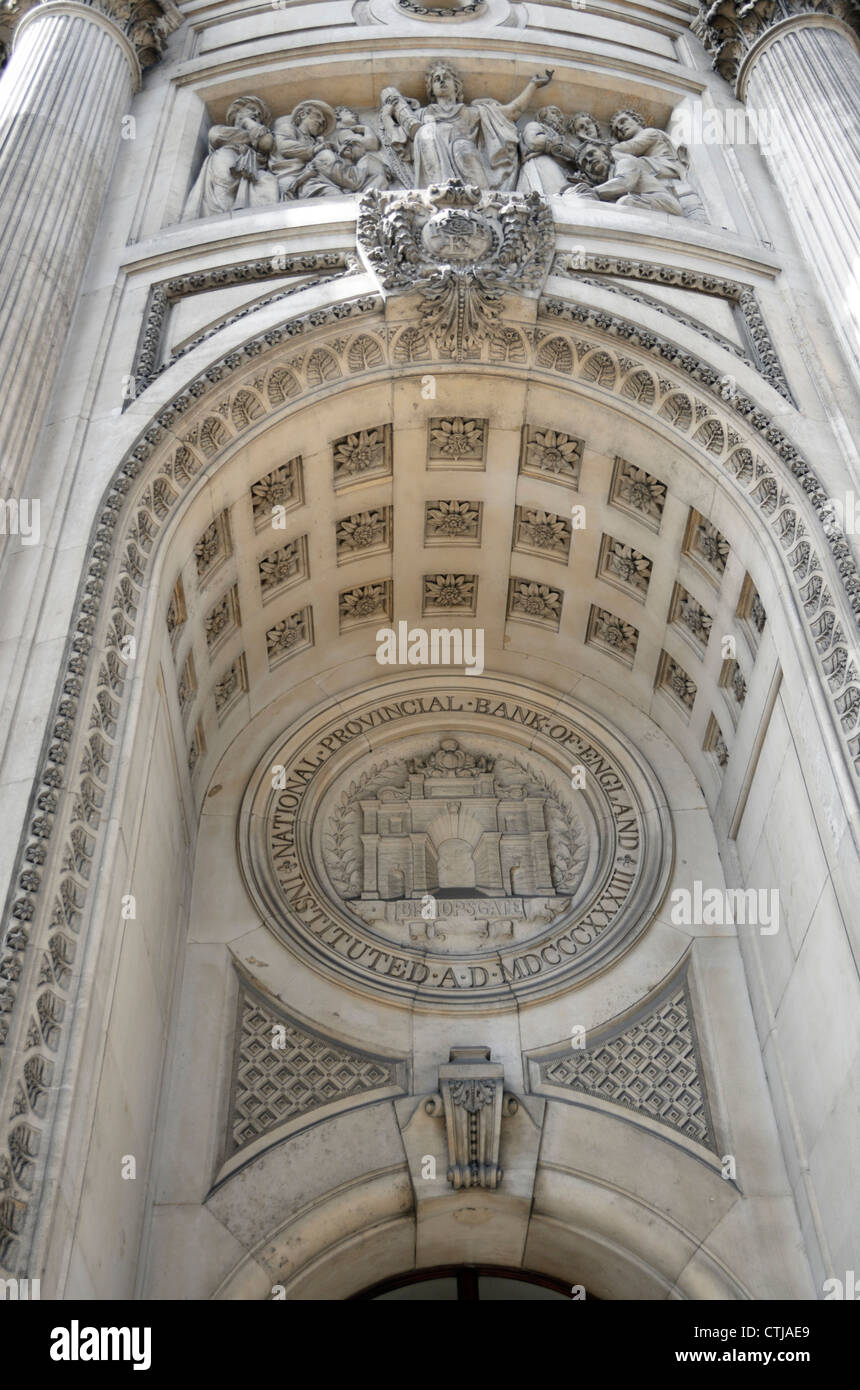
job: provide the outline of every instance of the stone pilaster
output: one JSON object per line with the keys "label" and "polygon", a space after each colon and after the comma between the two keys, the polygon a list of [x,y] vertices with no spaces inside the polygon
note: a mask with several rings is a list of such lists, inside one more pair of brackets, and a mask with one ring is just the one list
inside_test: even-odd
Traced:
{"label": "stone pilaster", "polygon": [[704,12],[697,30],[714,57],[714,64],[754,114],[762,140],[762,148],[809,263],[814,268],[849,360],[860,380],[860,78],[860,6],[853,0],[776,0],[719,0]]}
{"label": "stone pilaster", "polygon": [[155,61],[180,17],[171,0],[105,0],[101,7],[74,0],[50,0],[22,10],[15,30],[13,51],[0,81],[0,373],[5,397],[0,422],[0,497],[20,496],[43,422],[119,142],[122,118],[140,81],[141,69]]}

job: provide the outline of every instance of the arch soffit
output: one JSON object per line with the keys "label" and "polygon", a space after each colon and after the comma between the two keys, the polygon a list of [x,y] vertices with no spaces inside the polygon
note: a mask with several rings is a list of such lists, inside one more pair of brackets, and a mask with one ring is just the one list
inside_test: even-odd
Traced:
{"label": "arch soffit", "polygon": [[[414,1269],[416,1219],[433,1217],[435,1263],[460,1263],[464,1257],[457,1222],[441,1218],[475,1202],[474,1191],[424,1199],[416,1211],[412,1181],[405,1167],[388,1165],[358,1174],[279,1217],[273,1210],[264,1235],[243,1229],[248,1205],[230,1202],[231,1178],[220,1186],[214,1215],[248,1251],[222,1277],[209,1296],[226,1300],[270,1297],[273,1284],[283,1285],[287,1298],[347,1298],[379,1279],[367,1275],[384,1261],[384,1278]],[[603,1298],[641,1297],[643,1279],[656,1297],[749,1299],[754,1295],[723,1259],[707,1250],[707,1238],[635,1192],[593,1174],[539,1161],[535,1173],[536,1197],[524,1249],[523,1267],[539,1268],[562,1279],[575,1276]],[[267,1192],[279,1186],[272,1174],[283,1164],[285,1179],[291,1162],[288,1142],[268,1149]],[[628,1126],[625,1142],[640,1146],[643,1166],[654,1162],[653,1145],[666,1139]],[[678,1151],[681,1166],[687,1165],[696,1184],[712,1182],[721,1200],[726,1186],[716,1171],[704,1178],[696,1156]],[[521,1220],[520,1199],[503,1186],[493,1193],[493,1207],[505,1221],[507,1207],[517,1225]],[[601,1288],[601,1254],[621,1276],[621,1283]],[[321,1146],[330,1120],[316,1125]],[[242,1170],[253,1184],[256,1159]],[[547,1100],[547,1116],[553,1108],[567,1109],[562,1102]],[[532,1245],[540,1248],[539,1263],[529,1262]],[[259,1255],[272,1275],[263,1280]],[[590,1261],[586,1275],[581,1277],[581,1261]],[[433,1210],[422,1209],[428,1199]],[[655,1253],[665,1262],[660,1268]]]}

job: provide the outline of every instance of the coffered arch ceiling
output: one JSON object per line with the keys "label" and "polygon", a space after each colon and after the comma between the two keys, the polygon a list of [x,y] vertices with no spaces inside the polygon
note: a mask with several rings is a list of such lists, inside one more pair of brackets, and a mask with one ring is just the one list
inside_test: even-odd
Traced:
{"label": "coffered arch ceiling", "polygon": [[[847,648],[848,606],[816,562],[802,493],[769,449],[708,391],[592,332],[588,337],[538,328],[536,351],[521,330],[508,329],[508,362],[458,365],[403,361],[412,341],[408,327],[387,343],[382,325],[368,322],[359,332],[321,335],[298,354],[277,354],[191,429],[144,499],[154,507],[175,488],[183,469],[207,471],[175,532],[159,583],[172,594],[165,611],[190,762],[196,780],[237,725],[290,681],[364,657],[375,648],[375,630],[396,621],[482,628],[486,665],[505,669],[521,655],[550,664],[560,686],[584,671],[623,690],[677,739],[704,782],[727,765],[757,668],[757,653],[769,616],[781,650],[797,638],[797,614],[803,614],[849,755],[854,752],[857,687]],[[794,601],[782,617],[781,574]],[[736,638],[735,655],[726,656],[723,638]]]}
{"label": "coffered arch ceiling", "polygon": [[[768,623],[784,660],[800,642],[821,673],[815,695],[823,722],[840,741],[846,769],[856,772],[860,691],[849,639],[860,582],[844,538],[825,535],[817,517],[826,495],[797,450],[748,395],[722,400],[717,370],[623,320],[557,300],[544,301],[536,328],[510,323],[470,362],[435,361],[415,326],[386,326],[379,297],[371,295],[332,304],[252,337],[218,361],[217,336],[207,344],[211,364],[158,411],[119,470],[99,519],[43,777],[44,794],[56,803],[56,767],[81,702],[88,708],[77,801],[69,804],[67,864],[90,858],[128,675],[123,643],[137,630],[154,575],[158,609],[147,609],[145,633],[169,633],[180,718],[197,799],[227,740],[288,681],[369,654],[375,630],[390,620],[461,622],[486,628],[486,664],[503,670],[524,655],[570,674],[588,670],[625,689],[675,737],[705,784],[725,769],[755,681],[756,649]],[[42,882],[46,826],[37,815],[22,866],[18,920],[27,920]],[[284,531],[260,525],[266,507],[284,504]],[[720,636],[738,635],[736,667],[721,655]],[[584,528],[574,532],[571,508],[584,507]],[[165,375],[164,386],[181,384],[181,363]],[[70,901],[86,894],[65,882]],[[762,558],[742,565],[737,552]]]}
{"label": "coffered arch ceiling", "polygon": [[[623,689],[694,751],[701,748],[712,715],[730,747],[744,703],[727,684],[718,635],[737,632],[743,680],[750,684],[766,610],[736,553],[764,552],[761,538],[736,500],[726,496],[708,465],[680,447],[664,417],[645,424],[588,391],[525,379],[501,368],[490,372],[439,371],[434,402],[422,399],[422,376],[371,380],[299,409],[236,449],[196,496],[171,543],[161,584],[173,592],[167,616],[189,751],[200,734],[209,766],[242,720],[289,684],[335,665],[359,661],[375,650],[377,629],[397,622],[482,629],[485,666],[509,670],[522,655],[547,664],[561,689],[582,672]],[[667,414],[688,410],[688,397],[666,391]],[[701,439],[723,427],[708,416]],[[272,529],[272,506],[285,509]],[[772,583],[762,562],[759,584]]]}
{"label": "coffered arch ceiling", "polygon": [[[289,680],[366,654],[383,620],[455,619],[486,628],[486,662],[503,668],[518,653],[623,685],[679,742],[704,781],[718,775],[742,721],[764,617],[777,624],[781,656],[799,641],[818,665],[821,721],[838,732],[846,765],[856,772],[860,687],[848,647],[859,583],[845,539],[826,536],[816,516],[826,496],[798,451],[747,395],[721,400],[717,370],[651,335],[643,353],[640,328],[573,303],[545,302],[536,329],[510,322],[471,362],[435,361],[414,324],[386,326],[377,295],[334,303],[249,339],[179,391],[148,425],[120,469],[99,518],[54,731],[65,740],[88,677],[91,709],[79,784],[87,828],[65,825],[72,863],[91,852],[121,708],[127,667],[121,648],[138,625],[150,573],[157,574],[158,608],[146,621],[170,632],[181,721],[197,796],[239,722]],[[22,867],[20,919],[25,921],[42,880],[44,827],[37,816]],[[50,744],[43,772],[45,793],[56,802],[58,744]],[[265,508],[285,498],[285,531],[260,527]],[[726,665],[717,638],[739,632],[737,667]],[[571,506],[585,507],[585,530],[571,531]],[[738,550],[761,558],[760,565],[739,563]],[[107,653],[98,663],[85,660],[93,647]]]}
{"label": "coffered arch ceiling", "polygon": [[[145,633],[169,635],[179,718],[197,801],[222,749],[247,717],[291,681],[372,653],[376,629],[396,620],[485,628],[485,665],[503,670],[525,657],[542,661],[560,686],[584,671],[626,691],[676,739],[705,785],[716,785],[743,725],[751,688],[760,707],[766,692],[756,688],[756,649],[769,626],[784,664],[801,643],[821,673],[815,694],[822,720],[841,744],[846,771],[856,772],[860,691],[849,639],[859,584],[844,538],[825,535],[815,514],[826,496],[796,449],[747,395],[721,400],[716,370],[661,341],[643,353],[634,325],[560,301],[547,302],[534,330],[509,324],[478,361],[435,363],[412,326],[386,328],[379,298],[367,295],[294,319],[216,360],[155,415],[120,469],[100,515],[56,718],[55,739],[66,739],[81,701],[91,708],[78,789],[86,829],[66,823],[71,863],[92,852],[128,674],[122,645],[137,629],[154,576],[158,605],[146,613]],[[45,827],[36,816],[22,866],[20,920],[26,920],[41,882]],[[59,745],[47,748],[43,787],[54,802]],[[284,530],[274,531],[263,519],[270,506],[284,505]],[[721,655],[721,636],[737,636],[736,658]]]}

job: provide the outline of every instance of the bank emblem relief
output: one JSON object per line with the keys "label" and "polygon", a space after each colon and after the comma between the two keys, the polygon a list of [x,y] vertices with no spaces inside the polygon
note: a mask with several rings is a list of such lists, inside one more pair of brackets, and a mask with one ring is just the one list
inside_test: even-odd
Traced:
{"label": "bank emblem relief", "polygon": [[473,682],[431,693],[366,696],[286,738],[251,780],[243,805],[240,841],[245,881],[268,926],[314,966],[347,978],[356,988],[444,1006],[558,992],[605,963],[650,924],[663,891],[671,857],[670,832],[652,776],[606,731],[533,699],[476,690]]}
{"label": "bank emblem relief", "polygon": [[437,336],[443,352],[458,354],[473,349],[496,332],[506,292],[537,297],[549,270],[554,247],[553,218],[540,193],[498,193],[452,179],[425,189],[398,193],[369,190],[361,198],[357,223],[357,242],[360,255],[386,292],[417,292],[421,297],[419,313],[423,328]]}
{"label": "bank emblem relief", "polygon": [[589,849],[585,827],[567,800],[539,770],[525,761],[465,751],[456,738],[443,738],[426,754],[375,766],[351,783],[326,824],[324,859],[331,882],[355,915],[395,939],[432,942],[439,947],[474,946],[532,935],[537,925],[552,922],[567,908],[584,875]]}

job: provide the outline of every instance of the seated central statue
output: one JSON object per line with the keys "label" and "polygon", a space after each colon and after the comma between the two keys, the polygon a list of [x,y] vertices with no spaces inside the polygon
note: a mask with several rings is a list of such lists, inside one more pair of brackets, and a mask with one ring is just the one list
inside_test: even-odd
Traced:
{"label": "seated central statue", "polygon": [[518,97],[505,105],[487,97],[467,104],[463,99],[463,84],[458,74],[448,63],[441,61],[431,65],[426,77],[428,105],[418,110],[395,89],[386,89],[383,111],[411,143],[414,184],[418,188],[456,178],[482,188],[509,189],[514,187],[518,171],[518,133],[514,123],[529,105],[536,90],[548,84],[552,76],[551,72],[533,77]]}

